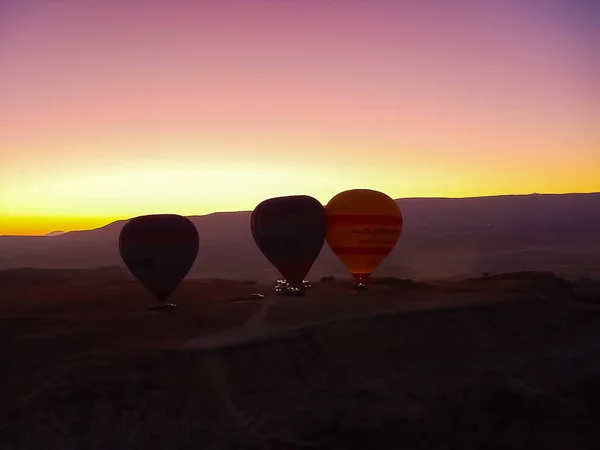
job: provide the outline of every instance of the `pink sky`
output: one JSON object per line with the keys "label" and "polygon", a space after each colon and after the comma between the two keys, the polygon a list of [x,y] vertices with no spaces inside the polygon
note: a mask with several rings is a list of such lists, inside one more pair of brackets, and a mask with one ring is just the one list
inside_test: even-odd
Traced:
{"label": "pink sky", "polygon": [[[539,192],[600,191],[600,56],[599,9],[595,0],[411,1],[293,0],[143,1],[8,0],[0,5],[0,219],[11,220],[13,232],[26,217],[124,217],[173,207],[173,212],[202,213],[217,209],[250,209],[265,197],[294,192],[312,194],[324,202],[348,187],[372,187],[394,196],[457,196]],[[157,196],[156,185],[196,179],[170,188],[169,198],[139,206],[141,195]],[[241,181],[228,189],[214,190],[215,174],[228,174]],[[126,187],[131,174],[137,176],[137,185]],[[177,194],[182,200],[168,203]],[[281,178],[281,170],[293,173]]]}

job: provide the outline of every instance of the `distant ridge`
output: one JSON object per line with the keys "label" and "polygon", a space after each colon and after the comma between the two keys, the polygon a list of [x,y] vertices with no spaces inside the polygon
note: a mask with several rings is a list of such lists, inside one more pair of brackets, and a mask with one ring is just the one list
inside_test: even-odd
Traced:
{"label": "distant ridge", "polygon": [[[526,199],[534,197],[546,197],[544,198],[556,197],[556,198],[577,196],[582,197],[600,197],[600,190],[599,192],[581,193],[563,193],[559,194],[547,193],[513,194],[504,194],[485,196],[463,197],[406,197],[393,199],[397,202],[409,201],[413,202],[426,201],[454,201],[458,202],[462,201],[487,199],[491,200],[500,199]],[[72,230],[67,232],[61,231],[54,231],[42,236],[58,236],[66,234],[100,230],[113,226],[117,226],[124,223],[134,217],[132,217],[117,220],[96,228],[77,230]],[[214,217],[231,216],[236,215],[251,214],[253,210],[240,210],[236,211],[220,211],[203,214],[184,215],[188,218],[195,219]],[[0,235],[0,237],[35,237],[40,235]]]}
{"label": "distant ridge", "polygon": [[44,235],[50,237],[54,236],[58,236],[66,233],[63,231],[54,231],[46,234]]}
{"label": "distant ridge", "polygon": [[456,200],[487,199],[510,198],[514,198],[519,197],[523,198],[534,197],[555,197],[578,196],[596,196],[600,195],[600,191],[594,192],[579,193],[575,192],[571,193],[562,193],[558,194],[554,193],[540,193],[518,194],[501,194],[485,196],[448,197],[406,197],[393,199],[396,201],[413,200]]}
{"label": "distant ridge", "polygon": [[[484,274],[526,271],[553,272],[562,277],[600,279],[600,193],[587,194],[539,194],[443,199],[397,199],[404,216],[404,230],[397,246],[377,270],[375,276],[397,276],[415,280],[469,278]],[[123,266],[118,247],[118,236],[127,220],[119,220],[93,230],[72,231],[50,238],[42,236],[0,236],[0,269],[27,267],[43,269],[91,269],[109,266]],[[215,278],[263,281],[275,280],[279,275],[257,248],[250,230],[251,210],[187,216],[197,228],[200,238],[200,252],[188,277],[193,278]],[[343,276],[346,271],[326,243],[309,276],[312,280],[327,276]]]}

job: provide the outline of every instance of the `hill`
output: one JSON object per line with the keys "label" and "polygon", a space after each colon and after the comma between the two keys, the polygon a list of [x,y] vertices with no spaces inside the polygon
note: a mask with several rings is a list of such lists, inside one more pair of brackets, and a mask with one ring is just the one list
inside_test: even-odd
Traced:
{"label": "hill", "polygon": [[66,233],[63,231],[53,231],[48,233],[44,235],[48,237],[58,236]]}
{"label": "hill", "polygon": [[[404,232],[396,248],[378,270],[377,275],[391,275],[417,279],[477,277],[486,272],[493,273],[522,270],[537,271],[552,271],[563,276],[600,278],[600,194],[567,194],[557,195],[506,196],[459,199],[397,199],[405,218]],[[0,270],[19,267],[65,269],[82,268],[88,269],[111,266],[122,266],[117,247],[118,234],[126,221],[118,221],[94,230],[69,232],[52,238],[24,236],[0,236]],[[200,251],[189,277],[209,277],[239,279],[274,280],[278,275],[257,249],[250,232],[250,212],[232,212],[190,217],[200,233]],[[345,275],[343,267],[326,244],[310,275],[313,279],[327,275]]]}

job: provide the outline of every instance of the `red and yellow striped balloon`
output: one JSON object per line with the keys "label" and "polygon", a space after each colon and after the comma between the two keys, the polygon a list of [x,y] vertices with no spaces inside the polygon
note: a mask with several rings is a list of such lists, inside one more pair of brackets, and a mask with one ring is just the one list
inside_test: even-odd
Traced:
{"label": "red and yellow striped balloon", "polygon": [[367,189],[355,189],[342,192],[333,197],[325,207],[327,220],[326,239],[332,250],[338,257],[357,281],[362,284],[366,284],[371,274],[386,257],[395,246],[402,232],[403,218],[400,209],[394,200],[384,193]]}

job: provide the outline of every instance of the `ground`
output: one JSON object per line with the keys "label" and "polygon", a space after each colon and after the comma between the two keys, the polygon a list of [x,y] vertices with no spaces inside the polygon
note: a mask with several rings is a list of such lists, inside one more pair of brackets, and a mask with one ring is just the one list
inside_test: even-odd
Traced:
{"label": "ground", "polygon": [[[161,313],[146,310],[153,300],[133,281],[59,282],[11,290],[0,302],[0,382],[0,449],[213,448],[295,449],[300,448],[478,448],[600,448],[600,436],[594,427],[600,412],[600,312],[588,294],[582,302],[573,286],[548,274],[517,274],[451,283],[421,284],[382,279],[365,292],[353,292],[349,281],[316,283],[305,299],[274,296],[270,287],[218,280],[184,282],[173,298],[179,309]],[[262,292],[266,299],[243,303],[226,302],[230,296]]]}

